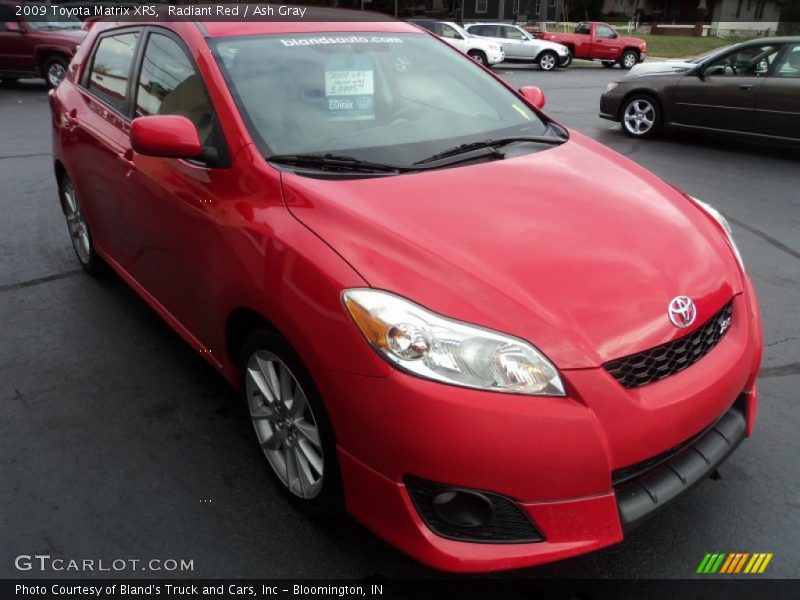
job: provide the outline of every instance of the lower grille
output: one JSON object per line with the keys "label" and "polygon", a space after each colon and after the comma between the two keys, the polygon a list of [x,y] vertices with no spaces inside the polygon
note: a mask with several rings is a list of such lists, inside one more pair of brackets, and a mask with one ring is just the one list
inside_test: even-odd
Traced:
{"label": "lower grille", "polygon": [[660,380],[684,370],[698,361],[719,343],[729,328],[732,316],[732,300],[690,335],[644,351],[604,363],[604,368],[625,388],[636,388]]}

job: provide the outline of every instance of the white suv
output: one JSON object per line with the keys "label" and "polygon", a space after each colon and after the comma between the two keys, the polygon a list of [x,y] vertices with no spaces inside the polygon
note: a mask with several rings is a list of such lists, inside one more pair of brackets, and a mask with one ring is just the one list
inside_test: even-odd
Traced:
{"label": "white suv", "polygon": [[470,34],[454,22],[448,22],[418,19],[411,22],[430,31],[445,41],[468,55],[481,65],[490,66],[502,62],[505,58],[505,54],[501,44]]}
{"label": "white suv", "polygon": [[511,62],[532,62],[536,64],[544,71],[550,71],[558,67],[567,67],[572,60],[568,48],[561,44],[535,38],[529,33],[517,25],[498,23],[472,23],[465,26],[466,32],[500,44],[505,52],[505,60]]}

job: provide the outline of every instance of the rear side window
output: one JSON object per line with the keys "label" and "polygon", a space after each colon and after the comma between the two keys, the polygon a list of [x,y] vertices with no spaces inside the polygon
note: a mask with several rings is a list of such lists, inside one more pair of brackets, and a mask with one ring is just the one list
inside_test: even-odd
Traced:
{"label": "rear side window", "polygon": [[151,34],[147,42],[136,92],[136,116],[161,115],[177,115],[187,117],[197,128],[201,142],[206,146],[212,131],[213,108],[201,78],[179,44],[168,36],[157,34]]}
{"label": "rear side window", "polygon": [[88,81],[88,90],[93,94],[119,111],[124,112],[127,104],[126,96],[139,36],[138,31],[100,38],[96,48]]}

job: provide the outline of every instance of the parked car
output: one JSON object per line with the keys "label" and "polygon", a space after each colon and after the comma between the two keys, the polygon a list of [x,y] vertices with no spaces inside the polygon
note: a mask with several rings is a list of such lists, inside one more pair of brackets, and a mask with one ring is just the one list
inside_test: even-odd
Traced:
{"label": "parked car", "polygon": [[454,22],[449,22],[420,19],[412,19],[411,22],[422,27],[438,36],[446,42],[462,51],[482,65],[490,66],[502,62],[505,58],[504,50],[500,44],[470,34]]}
{"label": "parked car", "polygon": [[505,60],[509,62],[531,62],[537,64],[544,71],[551,71],[558,67],[567,67],[571,60],[569,52],[566,47],[560,44],[544,40],[537,40],[520,26],[501,23],[473,23],[465,25],[466,32],[474,35],[489,39],[501,45],[505,53]]}
{"label": "parked car", "polygon": [[664,126],[711,132],[729,132],[761,139],[800,140],[800,37],[760,38],[715,51],[692,61],[672,61],[642,64],[634,68],[626,78],[610,84],[600,100],[600,117],[621,122],[624,131],[633,137],[646,138],[656,136]]}
{"label": "parked car", "polygon": [[599,22],[581,22],[576,25],[573,33],[548,32],[544,31],[536,35],[536,37],[565,45],[568,49],[572,58],[600,61],[604,66],[610,68],[617,64],[626,70],[647,59],[647,47],[645,41],[638,38],[621,36],[611,25]]}
{"label": "parked car", "polygon": [[589,138],[567,129],[541,111],[545,98],[538,88],[515,89],[411,24],[373,15],[310,7],[304,22],[98,22],[76,55],[65,81],[51,92],[54,174],[78,262],[92,275],[110,266],[239,393],[275,483],[297,507],[315,516],[349,513],[388,541],[428,565],[457,572],[508,569],[566,558],[620,542],[626,533],[704,479],[753,431],[762,336],[755,294],[723,215]]}
{"label": "parked car", "polygon": [[68,63],[86,34],[78,18],[53,14],[47,4],[27,3],[11,3],[3,1],[0,5],[0,79],[6,83],[12,83],[21,78],[36,77],[43,77],[49,86],[54,87],[64,78]]}

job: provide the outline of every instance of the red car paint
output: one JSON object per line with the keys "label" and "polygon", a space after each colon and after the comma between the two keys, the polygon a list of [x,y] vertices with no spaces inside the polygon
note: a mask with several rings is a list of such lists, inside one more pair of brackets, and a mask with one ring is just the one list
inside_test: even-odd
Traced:
{"label": "red car paint", "polygon": [[[231,158],[231,168],[208,169],[187,161],[143,156],[132,149],[130,121],[107,108],[78,85],[97,34],[126,24],[97,23],[71,65],[67,80],[51,94],[56,174],[69,174],[85,205],[96,251],[206,360],[236,388],[241,378],[230,348],[229,324],[245,311],[265,316],[286,338],[306,364],[325,402],[335,431],[348,512],[379,535],[424,563],[450,571],[482,571],[525,567],[577,555],[619,542],[623,536],[610,472],[655,456],[693,436],[727,410],[742,392],[747,393],[747,435],[751,434],[757,401],[755,381],[761,358],[760,318],[752,284],[735,259],[719,225],[681,193],[636,164],[574,131],[568,143],[518,158],[394,177],[331,181],[280,172],[264,160],[251,139],[205,38],[283,32],[332,31],[331,23],[295,23],[257,23],[157,24],[179,35],[193,55],[217,113]],[[392,368],[371,349],[341,304],[344,289],[371,286],[407,297],[435,312],[532,341],[557,366],[567,387],[568,397],[505,395],[422,380]],[[546,536],[542,543],[484,544],[444,539],[428,529],[414,507],[402,479],[408,475],[502,494],[514,500]],[[666,316],[668,300],[685,292],[696,300],[698,325],[733,298],[733,323],[718,346],[691,368],[641,388],[625,390],[602,367],[603,362],[677,339],[687,333],[672,326]],[[413,26],[398,22],[335,23],[334,31],[415,32]]]}
{"label": "red car paint", "polygon": [[[576,25],[575,33],[547,32],[536,33],[536,37],[542,39],[562,44],[569,48],[574,58],[610,62],[619,62],[625,51],[632,50],[637,53],[639,61],[644,60],[647,53],[646,42],[639,38],[621,36],[613,27],[605,23],[595,22],[583,22]],[[610,37],[603,35],[603,31],[612,31],[617,37]]]}

